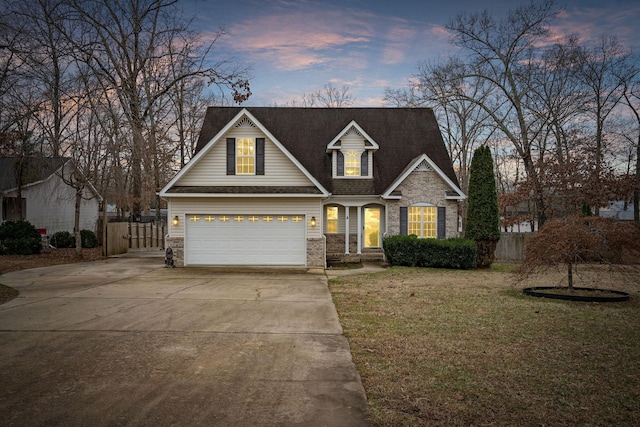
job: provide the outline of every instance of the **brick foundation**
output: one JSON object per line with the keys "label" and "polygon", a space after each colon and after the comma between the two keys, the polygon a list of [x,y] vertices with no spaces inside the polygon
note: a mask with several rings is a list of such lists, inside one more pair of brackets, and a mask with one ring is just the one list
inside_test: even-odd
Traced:
{"label": "brick foundation", "polygon": [[307,239],[307,267],[312,268],[325,268],[325,238],[323,237],[321,238],[311,238]]}
{"label": "brick foundation", "polygon": [[[327,248],[327,253],[345,253],[345,235],[341,233],[336,234],[326,234]],[[349,253],[357,253],[357,234],[353,233],[349,235]]]}

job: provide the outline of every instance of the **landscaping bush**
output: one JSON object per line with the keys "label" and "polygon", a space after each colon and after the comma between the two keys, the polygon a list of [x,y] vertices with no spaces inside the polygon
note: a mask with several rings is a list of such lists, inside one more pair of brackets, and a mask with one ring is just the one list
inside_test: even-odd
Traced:
{"label": "landscaping bush", "polygon": [[51,245],[52,245],[56,248],[71,248],[75,247],[75,238],[70,232],[66,231],[59,231],[54,233],[50,240]]}
{"label": "landscaping bush", "polygon": [[386,259],[392,265],[410,266],[413,267],[417,265],[417,259],[418,249],[417,251],[418,239],[416,235],[394,235],[383,238],[383,247]]}
{"label": "landscaping bush", "polygon": [[413,235],[397,235],[384,238],[383,246],[387,260],[393,265],[459,269],[467,269],[475,267],[477,262],[477,249],[474,241],[460,238],[444,239],[420,239]]}
{"label": "landscaping bush", "polygon": [[42,248],[41,237],[39,233],[35,227],[27,221],[8,221],[0,224],[0,253],[23,255],[39,254]]}
{"label": "landscaping bush", "polygon": [[84,229],[82,230],[81,231],[81,237],[82,247],[85,248],[94,248],[98,246],[98,239],[96,235],[93,231],[85,229]]}

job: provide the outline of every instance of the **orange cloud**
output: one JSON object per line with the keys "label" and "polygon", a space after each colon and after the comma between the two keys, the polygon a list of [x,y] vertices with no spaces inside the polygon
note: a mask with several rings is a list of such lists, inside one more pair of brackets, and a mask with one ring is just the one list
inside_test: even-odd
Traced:
{"label": "orange cloud", "polygon": [[[356,44],[366,44],[371,40],[372,32],[364,22],[353,19],[347,14],[343,14],[330,11],[294,12],[278,15],[273,15],[256,18],[234,25],[230,28],[228,41],[234,49],[248,53],[262,60],[268,60],[280,69],[291,70],[298,70],[314,65],[330,62],[335,59],[335,53],[339,53],[341,49]],[[327,50],[333,50],[332,55],[327,55]]]}

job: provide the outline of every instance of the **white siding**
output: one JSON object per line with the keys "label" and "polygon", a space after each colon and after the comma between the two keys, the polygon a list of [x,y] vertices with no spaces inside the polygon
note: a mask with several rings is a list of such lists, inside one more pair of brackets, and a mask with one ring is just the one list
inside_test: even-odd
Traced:
{"label": "white siding", "polygon": [[[174,184],[178,186],[250,186],[256,185],[273,186],[308,186],[313,184],[283,152],[257,128],[234,128],[216,142],[207,154]],[[258,138],[265,138],[265,176],[247,175],[226,175],[226,137],[241,138],[245,137]]]}
{"label": "white siding", "polygon": [[[170,225],[169,237],[184,237],[185,215],[190,214],[269,214],[275,215],[279,214],[304,215],[307,220],[306,238],[320,238],[322,234],[322,204],[320,198],[247,198],[241,197],[219,198],[171,198],[169,204],[169,219],[178,216],[179,220],[179,226]],[[312,228],[310,221],[312,217],[316,217],[316,226]]]}
{"label": "white siding", "polygon": [[363,137],[356,135],[351,135],[343,136],[341,139],[341,150],[344,154],[348,151],[353,150],[362,153],[365,148],[365,143]]}
{"label": "white siding", "polygon": [[[54,175],[39,183],[22,187],[22,197],[26,199],[26,218],[35,228],[45,228],[48,236],[59,231],[67,231],[72,232],[74,227],[75,205],[75,189],[69,186],[58,176]],[[85,189],[80,211],[80,228],[96,232],[96,226],[99,215],[99,202],[90,191]],[[15,193],[6,196],[16,197]],[[65,174],[70,173],[66,169]]]}

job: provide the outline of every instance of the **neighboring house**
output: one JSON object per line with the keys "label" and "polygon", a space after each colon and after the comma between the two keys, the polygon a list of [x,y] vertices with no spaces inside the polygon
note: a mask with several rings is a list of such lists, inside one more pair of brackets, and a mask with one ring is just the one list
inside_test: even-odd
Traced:
{"label": "neighboring house", "polygon": [[460,189],[432,109],[423,108],[340,108],[212,107],[207,110],[194,158],[159,192],[168,202],[169,231],[166,244],[173,249],[177,265],[293,265],[324,268],[327,258],[350,256],[361,257],[373,253],[382,258],[382,239],[385,235],[415,234],[421,237],[445,238],[458,236],[458,202],[466,197]]}
{"label": "neighboring house", "polygon": [[601,217],[614,218],[623,221],[634,221],[634,206],[633,202],[626,203],[623,201],[615,201],[610,203],[608,207],[604,208],[601,208],[599,212]]}
{"label": "neighboring house", "polygon": [[[18,203],[22,203],[23,215],[25,219],[40,230],[41,234],[50,236],[54,233],[60,231],[67,231],[72,232],[74,227],[75,203],[76,190],[64,182],[63,177],[70,177],[74,170],[74,164],[72,160],[64,158],[30,158],[23,159],[21,198],[18,202],[18,184],[16,166],[20,158],[6,158],[0,158],[0,195],[2,210],[2,222],[10,220],[20,220]],[[100,212],[99,207],[102,198],[90,183],[84,190],[80,211],[80,228],[95,231]]]}

